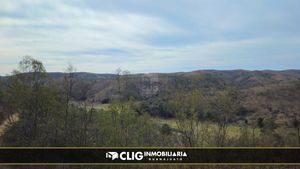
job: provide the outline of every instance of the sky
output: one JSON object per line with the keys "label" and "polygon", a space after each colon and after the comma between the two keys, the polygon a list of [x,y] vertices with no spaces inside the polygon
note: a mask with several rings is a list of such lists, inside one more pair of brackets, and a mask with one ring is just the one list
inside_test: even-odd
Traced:
{"label": "sky", "polygon": [[43,0],[0,0],[0,75],[6,75],[16,68],[23,56],[29,55],[43,62],[48,72],[63,72],[69,63],[73,64],[78,72],[113,73],[118,68],[135,73],[189,71],[203,69],[217,69],[221,70],[236,69],[259,70],[272,69],[276,70],[289,69],[300,69],[300,0],[294,0],[161,0]]}

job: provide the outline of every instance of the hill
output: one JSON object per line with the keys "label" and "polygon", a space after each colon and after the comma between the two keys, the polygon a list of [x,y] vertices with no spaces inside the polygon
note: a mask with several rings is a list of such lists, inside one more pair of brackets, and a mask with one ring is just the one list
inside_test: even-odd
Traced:
{"label": "hill", "polygon": [[[299,114],[299,93],[298,84],[300,80],[300,70],[285,70],[281,71],[267,70],[259,71],[237,70],[198,70],[190,72],[164,73],[134,74],[120,76],[113,74],[100,74],[81,72],[73,73],[74,81],[72,96],[73,101],[78,102],[84,101],[93,102],[97,104],[102,104],[109,103],[116,98],[133,98],[141,103],[144,107],[145,111],[149,111],[151,115],[156,115],[166,117],[171,117],[173,116],[166,106],[167,101],[172,97],[172,94],[179,90],[183,90],[187,91],[197,89],[201,90],[205,95],[209,95],[218,91],[222,90],[227,86],[233,86],[238,88],[242,94],[241,100],[243,108],[235,120],[241,120],[245,118],[255,118],[258,116],[272,118],[277,122],[281,124],[287,123],[285,119],[292,118],[295,113]],[[48,79],[46,83],[54,88],[60,88],[64,80],[65,73],[54,72],[48,73]],[[6,81],[9,77],[1,77],[2,82]]]}

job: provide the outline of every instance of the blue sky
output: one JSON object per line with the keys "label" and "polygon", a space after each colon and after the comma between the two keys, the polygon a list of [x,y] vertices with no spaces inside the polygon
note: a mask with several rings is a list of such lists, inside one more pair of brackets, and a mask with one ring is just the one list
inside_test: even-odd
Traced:
{"label": "blue sky", "polygon": [[300,69],[300,0],[294,0],[161,0],[63,0],[0,0],[0,75],[9,74],[17,65],[23,55],[30,55],[42,61],[48,71],[64,71],[69,61],[73,64],[78,71],[102,73],[114,73],[117,68],[127,69],[133,73],[146,72],[167,72],[188,71],[202,69],[247,69],[251,70],[274,69]]}

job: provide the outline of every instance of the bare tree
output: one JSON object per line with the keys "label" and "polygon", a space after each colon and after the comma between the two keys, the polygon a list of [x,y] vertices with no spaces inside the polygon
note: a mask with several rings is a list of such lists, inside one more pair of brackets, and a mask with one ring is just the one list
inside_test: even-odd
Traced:
{"label": "bare tree", "polygon": [[202,110],[206,107],[205,103],[205,99],[201,92],[198,90],[194,90],[196,91],[189,92],[187,93],[183,91],[176,93],[175,97],[172,102],[171,100],[171,105],[175,108],[176,120],[176,124],[179,131],[182,137],[182,143],[186,146],[198,146],[199,144],[201,130],[200,127],[199,115],[199,111],[204,111]]}
{"label": "bare tree", "polygon": [[219,146],[225,146],[227,136],[227,132],[228,126],[233,117],[234,114],[236,113],[240,103],[239,92],[237,89],[233,88],[226,88],[225,90],[218,93],[217,94],[213,100],[212,105],[217,117],[217,123],[216,140],[216,144]]}
{"label": "bare tree", "polygon": [[70,104],[72,93],[72,91],[74,83],[74,72],[76,71],[73,65],[69,63],[67,68],[65,72],[64,81],[64,91],[65,105],[65,109],[64,126],[64,137],[66,145],[68,142],[68,137],[69,123],[68,125],[69,118]]}

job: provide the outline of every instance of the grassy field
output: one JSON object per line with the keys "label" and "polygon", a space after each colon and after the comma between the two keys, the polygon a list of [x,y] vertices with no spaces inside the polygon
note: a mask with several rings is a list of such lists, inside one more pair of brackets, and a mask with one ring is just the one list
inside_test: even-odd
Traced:
{"label": "grassy field", "polygon": [[[241,134],[241,126],[240,126],[237,124],[230,124],[228,127],[227,132],[227,136],[229,139],[232,138],[238,138]],[[167,124],[173,129],[177,129],[177,125],[175,119],[166,119],[158,117],[152,117],[152,119],[153,121],[158,123],[158,125],[162,126],[163,124]],[[208,132],[215,132],[213,131],[217,130],[217,124],[216,124],[212,122],[205,121],[201,122],[202,126],[203,124],[206,125],[208,128]],[[94,108],[98,109],[107,110],[109,106],[109,104],[97,104],[99,105],[94,105]],[[259,129],[256,128],[254,131],[255,136],[259,136],[260,132]],[[248,128],[248,132],[252,134],[252,128]]]}
{"label": "grassy field", "polygon": [[[230,124],[228,127],[227,132],[227,136],[229,139],[234,138],[238,138],[241,134],[241,126],[240,126],[237,124]],[[152,117],[152,120],[161,126],[164,124],[168,124],[171,128],[176,130],[178,128],[176,123],[175,119],[166,119],[158,117]],[[216,124],[212,122],[204,121],[199,123],[203,124],[207,126],[208,128],[208,132],[212,133],[216,131],[214,130],[217,130],[217,124]],[[109,106],[109,104],[98,104],[100,105],[95,105],[94,108],[99,109],[106,110]],[[254,131],[255,137],[258,137],[260,133],[260,130],[256,128]],[[252,134],[252,128],[248,128],[248,132]]]}
{"label": "grassy field", "polygon": [[99,109],[106,110],[107,110],[110,104],[96,104],[98,105],[94,105],[95,110],[96,109],[98,109],[101,110]]}
{"label": "grassy field", "polygon": [[[227,133],[228,138],[238,138],[240,136],[241,132],[241,126],[240,126],[236,124],[231,124],[228,126]],[[175,129],[177,129],[177,125],[175,119],[165,119],[157,117],[153,117],[153,119],[154,121],[159,123],[160,125],[167,124],[172,128]],[[216,124],[212,122],[202,121],[204,122],[199,122],[203,125],[207,125],[208,129],[209,132],[213,132],[213,131],[217,130],[217,124]],[[255,136],[258,136],[260,133],[259,129],[255,129]],[[250,128],[248,128],[248,132],[251,133],[252,133],[252,129]]]}

